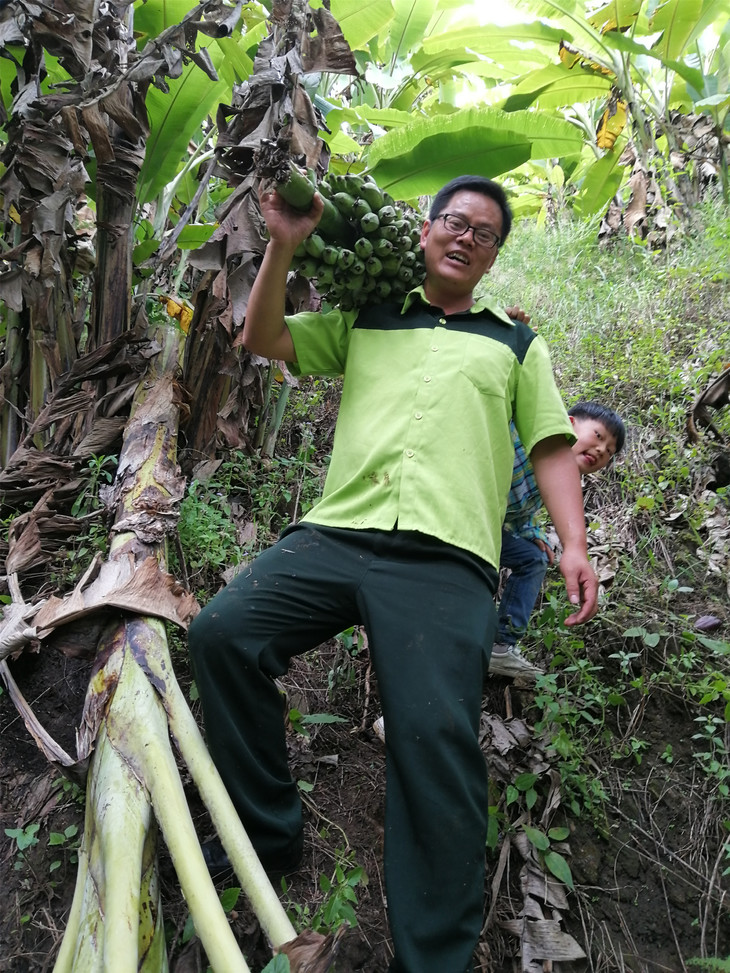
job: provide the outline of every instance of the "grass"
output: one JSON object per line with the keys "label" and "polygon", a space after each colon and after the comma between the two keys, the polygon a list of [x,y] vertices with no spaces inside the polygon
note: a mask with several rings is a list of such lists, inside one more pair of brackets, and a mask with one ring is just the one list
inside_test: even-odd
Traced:
{"label": "grass", "polygon": [[[532,314],[532,323],[548,343],[566,405],[583,398],[600,400],[618,411],[628,424],[626,451],[607,472],[587,483],[586,498],[591,553],[604,585],[601,615],[589,629],[568,632],[557,625],[564,610],[561,584],[555,575],[547,586],[525,643],[547,663],[548,673],[538,681],[532,709],[536,732],[556,754],[569,816],[635,847],[658,868],[668,867],[668,850],[647,849],[648,836],[659,832],[664,791],[655,782],[662,777],[703,817],[714,857],[704,878],[722,889],[730,850],[727,822],[730,812],[730,650],[727,576],[730,572],[730,523],[727,486],[707,491],[708,474],[730,442],[730,406],[713,416],[727,439],[724,445],[705,435],[695,444],[687,436],[687,414],[698,395],[730,361],[727,336],[730,331],[730,212],[718,202],[708,202],[698,210],[696,229],[665,253],[622,240],[604,250],[596,243],[596,226],[563,224],[546,231],[528,225],[516,227],[489,280],[489,290],[506,304],[517,303]],[[702,928],[703,969],[727,969],[728,940],[700,909],[694,925]],[[674,879],[696,868],[702,854],[691,842],[679,851]],[[717,632],[696,627],[700,616],[717,617]],[[678,714],[675,733],[667,716],[655,730],[658,712]],[[627,815],[627,799],[642,813]],[[677,955],[688,948],[677,935]]]}

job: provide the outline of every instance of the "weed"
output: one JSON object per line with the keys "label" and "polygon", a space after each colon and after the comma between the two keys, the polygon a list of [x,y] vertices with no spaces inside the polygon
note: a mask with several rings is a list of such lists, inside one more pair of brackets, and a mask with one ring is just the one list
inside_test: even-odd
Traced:
{"label": "weed", "polygon": [[50,579],[61,591],[73,587],[82,576],[97,555],[106,555],[109,547],[109,536],[107,528],[100,520],[102,510],[98,509],[90,515],[97,519],[88,522],[86,530],[72,538],[64,549],[58,553],[51,565]]}
{"label": "weed", "polygon": [[553,875],[570,889],[575,888],[570,868],[565,857],[551,846],[551,841],[562,842],[569,836],[569,828],[552,828],[546,833],[540,829],[524,824],[522,827],[530,842],[537,853],[539,858]]}
{"label": "weed", "polygon": [[[226,914],[232,913],[239,900],[242,890],[238,887],[231,887],[222,891],[219,895],[219,899],[221,906]],[[179,937],[179,945],[186,945],[196,934],[196,929],[192,916],[188,914],[181,933]],[[174,934],[168,932],[166,936],[169,946],[171,938]]]}
{"label": "weed", "polygon": [[[48,843],[49,847],[56,847],[67,853],[65,857],[69,864],[77,864],[78,860],[77,850],[79,846],[80,840],[78,834],[78,827],[75,825],[70,825],[61,832],[50,832]],[[56,859],[51,862],[49,868],[51,873],[61,867],[62,863],[62,859]]]}
{"label": "weed", "polygon": [[223,570],[239,567],[273,541],[283,528],[309,509],[321,491],[322,470],[313,463],[311,438],[305,435],[295,458],[259,458],[234,451],[229,459],[219,464],[213,475],[205,480],[192,479],[181,505],[178,532],[180,547],[170,555],[171,569],[185,574],[204,590],[216,587]]}
{"label": "weed", "polygon": [[17,870],[22,869],[27,860],[26,851],[39,843],[39,839],[37,835],[41,825],[37,822],[27,824],[24,828],[17,828],[5,829],[5,834],[16,842],[16,860],[13,867]]}
{"label": "weed", "polygon": [[85,803],[85,790],[75,782],[62,774],[52,780],[52,789],[61,791],[65,797],[75,804],[79,805],[83,807]]}
{"label": "weed", "polygon": [[290,973],[291,968],[288,956],[282,953],[279,953],[269,962],[263,970],[262,973]]}
{"label": "weed", "polygon": [[699,724],[699,731],[692,735],[692,739],[703,742],[706,748],[699,749],[694,755],[706,775],[714,797],[728,798],[730,794],[730,763],[728,759],[730,755],[725,741],[726,721],[718,716],[702,715],[695,718],[695,722]]}
{"label": "weed", "polygon": [[537,802],[538,796],[535,786],[539,778],[537,774],[531,773],[524,773],[517,776],[513,784],[508,785],[506,792],[506,804],[508,807],[519,799],[520,795],[524,796],[525,802],[528,809],[532,809]]}
{"label": "weed", "polygon": [[112,482],[113,476],[109,467],[115,467],[119,461],[116,456],[93,455],[88,461],[84,477],[85,482],[71,509],[72,516],[81,516],[92,512],[102,506],[99,493],[102,486]]}
{"label": "weed", "polygon": [[355,663],[364,648],[364,635],[359,626],[352,626],[338,635],[336,639],[337,649],[328,673],[328,697],[333,700],[338,690],[351,688],[355,685],[356,675]]}
{"label": "weed", "polygon": [[[308,905],[303,906],[290,900],[286,904],[287,911],[292,922],[299,931],[305,928],[310,928],[317,932],[324,934],[332,933],[344,923],[353,927],[358,925],[354,908],[357,904],[357,896],[355,890],[359,885],[367,885],[368,880],[364,869],[354,863],[354,852],[345,853],[343,849],[336,849],[337,862],[332,876],[320,875],[319,888],[324,900],[312,911]],[[282,889],[286,895],[287,889],[286,880],[282,878]]]}
{"label": "weed", "polygon": [[724,959],[716,958],[691,958],[687,960],[687,964],[698,967],[705,973],[730,973],[730,956]]}
{"label": "weed", "polygon": [[344,718],[333,714],[323,713],[308,714],[304,715],[296,708],[292,708],[288,714],[289,721],[294,731],[306,739],[309,739],[310,733],[307,727],[314,725],[323,725],[349,722]]}

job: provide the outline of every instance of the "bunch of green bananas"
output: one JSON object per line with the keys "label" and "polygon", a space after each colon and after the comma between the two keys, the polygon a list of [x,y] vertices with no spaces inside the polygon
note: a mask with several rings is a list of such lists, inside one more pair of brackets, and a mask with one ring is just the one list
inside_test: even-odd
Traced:
{"label": "bunch of green bananas", "polygon": [[292,270],[311,280],[324,301],[347,310],[369,304],[402,299],[411,288],[422,282],[425,272],[420,245],[420,217],[411,207],[398,204],[367,175],[327,173],[316,187],[328,209],[332,205],[342,220],[323,218],[316,230],[296,250]]}

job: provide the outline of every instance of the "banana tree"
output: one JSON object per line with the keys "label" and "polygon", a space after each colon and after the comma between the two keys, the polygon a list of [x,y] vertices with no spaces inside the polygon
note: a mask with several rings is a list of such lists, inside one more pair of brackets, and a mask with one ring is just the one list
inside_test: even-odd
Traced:
{"label": "banana tree", "polygon": [[[0,288],[9,310],[1,337],[12,368],[3,370],[5,404],[2,481],[4,510],[30,508],[12,522],[5,560],[14,602],[6,610],[0,638],[2,674],[30,730],[51,759],[67,770],[90,763],[86,830],[75,902],[56,969],[165,969],[166,963],[156,871],[156,830],[162,830],[211,963],[218,969],[247,970],[210,882],[185,804],[170,745],[171,734],[188,764],[272,946],[285,953],[295,934],[248,843],[173,677],[160,616],[184,628],[195,606],[164,571],[164,543],[174,526],[184,481],[175,468],[180,406],[191,399],[177,379],[184,361],[185,329],[169,322],[161,338],[147,327],[151,296],[183,311],[168,292],[185,277],[184,247],[200,246],[216,227],[195,225],[195,216],[205,208],[212,165],[192,192],[189,175],[213,159],[200,130],[213,108],[232,99],[233,87],[254,70],[250,55],[266,32],[265,8],[219,1],[159,5],[123,3],[100,17],[92,0],[61,20],[52,8],[22,2],[2,11],[6,59],[14,64],[1,189],[12,243],[4,247]],[[124,623],[107,629],[96,644],[98,671],[89,689],[79,755],[72,759],[49,740],[24,701],[5,659],[35,639],[43,645],[72,621],[102,614],[112,605],[129,616]],[[107,562],[93,562],[75,590],[59,601],[24,603],[19,577],[62,547],[83,524],[65,512],[83,489],[82,464],[115,446],[124,434],[124,445],[105,507],[116,514]],[[228,342],[226,354],[240,365],[245,353]],[[201,403],[216,415],[220,396]],[[306,950],[296,943],[296,964],[304,963]],[[188,353],[193,371],[202,359]],[[321,942],[312,949],[324,960]]]}
{"label": "banana tree", "polygon": [[[344,135],[356,134],[358,165],[387,180],[396,169],[407,193],[431,192],[439,167],[450,176],[464,170],[464,161],[480,160],[486,176],[507,173],[517,195],[522,185],[535,201],[532,177],[559,161],[576,211],[587,216],[604,208],[629,176],[623,152],[631,140],[638,170],[649,172],[649,158],[657,159],[666,189],[684,214],[693,198],[690,185],[671,165],[682,145],[675,110],[691,107],[725,118],[726,100],[722,92],[727,43],[726,33],[697,68],[696,45],[726,28],[728,0],[671,0],[659,5],[637,0],[615,0],[589,14],[583,0],[527,0],[518,7],[523,21],[530,13],[541,19],[504,26],[484,23],[473,10],[471,15],[437,4],[419,5],[417,12],[406,2],[355,4],[348,0],[333,0],[333,9],[350,44],[367,60],[371,85],[348,85],[325,100],[332,144],[341,144]],[[566,118],[576,131],[564,154],[540,156],[546,145],[518,117],[525,112],[538,115],[543,133],[553,125],[556,143]],[[453,125],[459,135],[459,154],[449,160],[453,142],[432,141],[433,131]],[[413,152],[427,138],[429,163],[421,177],[415,171]],[[727,163],[718,137],[714,164],[723,174]],[[388,103],[375,99],[369,90],[386,89]],[[540,197],[549,197],[549,184],[542,178]],[[529,212],[536,207],[517,201],[518,212]],[[500,114],[518,116],[513,125]]]}
{"label": "banana tree", "polygon": [[[227,940],[218,916],[207,920],[210,890],[184,860],[197,860],[189,825],[177,831],[165,814],[168,804],[183,812],[170,764],[169,730],[192,768],[206,762],[170,672],[158,603],[168,605],[164,617],[184,628],[190,608],[164,571],[164,540],[173,530],[181,480],[175,468],[178,437],[191,455],[210,454],[220,442],[235,446],[247,441],[249,420],[261,412],[272,367],[247,355],[239,340],[240,325],[264,240],[254,198],[256,160],[263,142],[274,142],[321,176],[332,153],[343,153],[334,167],[368,167],[382,186],[401,199],[414,199],[466,168],[494,176],[546,159],[580,159],[585,149],[577,126],[553,114],[511,104],[459,107],[458,98],[529,72],[524,50],[501,35],[504,65],[494,71],[468,47],[439,46],[456,22],[453,3],[332,0],[332,12],[294,0],[276,7],[283,25],[271,29],[264,6],[211,0],[165,4],[124,1],[100,15],[94,0],[77,3],[67,17],[27,0],[2,8],[0,85],[7,122],[0,189],[6,226],[0,282],[4,354],[0,489],[6,506],[25,511],[13,521],[4,554],[7,573],[13,578],[45,563],[80,527],[67,512],[84,488],[84,464],[125,444],[107,506],[117,517],[106,563],[94,565],[62,605],[24,604],[18,580],[1,635],[3,657],[35,639],[46,640],[71,620],[98,611],[103,600],[132,615],[123,625],[106,631],[98,644],[100,668],[87,705],[86,757],[97,742],[89,788],[88,828],[70,934],[59,958],[59,970],[107,962],[103,955],[133,957],[123,922],[102,934],[98,920],[109,894],[125,919],[144,911],[150,921],[138,927],[140,969],[164,968],[154,863],[155,829],[159,823],[191,898],[202,888],[197,914],[212,957]],[[245,839],[227,809],[216,820],[242,881],[255,898]],[[131,812],[134,856],[120,863],[105,802],[109,792]],[[354,96],[314,97],[328,118],[326,132],[299,79],[345,77]],[[149,764],[140,758],[139,726],[129,726],[130,701],[145,707],[154,738]],[[521,44],[543,41],[546,68],[558,30],[535,24],[517,32]],[[64,767],[77,761],[54,751],[14,687],[12,691],[33,733]],[[196,779],[215,807],[223,800],[208,766]],[[292,932],[279,914],[267,928],[272,944],[283,944]],[[355,71],[376,57],[380,91]],[[168,328],[155,338],[148,321],[163,309]],[[291,295],[293,306],[311,299],[309,288]],[[169,309],[181,324],[170,332]],[[170,371],[180,368],[182,382],[172,382]],[[364,129],[378,137],[363,146]],[[163,416],[150,408],[164,401]]]}

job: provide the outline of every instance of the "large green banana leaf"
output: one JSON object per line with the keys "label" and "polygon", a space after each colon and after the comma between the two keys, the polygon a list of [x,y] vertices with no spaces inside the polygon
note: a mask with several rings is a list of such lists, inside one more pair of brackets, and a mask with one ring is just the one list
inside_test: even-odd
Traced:
{"label": "large green banana leaf", "polygon": [[383,59],[389,59],[407,58],[411,51],[420,44],[438,7],[438,0],[397,0],[394,4],[395,16],[389,27],[388,33],[381,40],[379,47]]}
{"label": "large green banana leaf", "polygon": [[152,200],[176,175],[189,142],[198,132],[204,120],[214,109],[217,104],[231,95],[231,85],[224,81],[211,81],[195,64],[187,64],[180,79],[168,82],[170,92],[166,94],[156,89],[149,89],[146,101],[150,127],[150,131],[144,163],[139,178],[137,199],[141,204]]}
{"label": "large green banana leaf", "polygon": [[135,0],[134,7],[134,33],[138,49],[142,50],[148,41],[159,36],[163,31],[170,27],[181,23],[185,17],[197,4],[197,0],[158,0],[152,3],[141,0]]}
{"label": "large green banana leaf", "polygon": [[583,71],[578,67],[571,69],[561,64],[554,64],[538,70],[532,73],[513,86],[512,92],[501,107],[508,112],[527,108],[533,105],[543,109],[558,108],[598,98],[604,98],[611,90],[612,79],[601,75]]}
{"label": "large green banana leaf", "polygon": [[619,165],[619,161],[628,138],[624,134],[616,143],[611,151],[607,152],[593,163],[587,171],[582,181],[581,188],[574,198],[574,207],[579,216],[586,217],[602,211],[619,189],[622,182],[628,175],[627,170]]}
{"label": "large green banana leaf", "polygon": [[469,108],[449,115],[415,121],[410,125],[390,132],[375,141],[369,149],[367,165],[376,180],[397,198],[410,199],[437,191],[448,180],[460,174],[469,173],[492,177],[514,169],[529,159],[563,157],[579,154],[582,146],[581,133],[568,122],[536,112],[520,112],[506,113],[495,109]]}
{"label": "large green banana leaf", "polygon": [[[248,32],[217,40],[207,39],[208,54],[221,80],[213,80],[191,62],[183,68],[181,78],[167,80],[169,93],[150,87],[146,99],[150,129],[145,158],[138,185],[138,201],[144,203],[154,199],[165,185],[174,179],[186,154],[189,142],[196,136],[205,120],[221,101],[230,101],[233,83],[249,76],[253,68],[251,53],[265,32],[266,26],[262,16]],[[157,36],[165,29],[178,23],[197,4],[191,0],[166,0],[162,3],[147,3],[135,6],[135,34],[141,47],[148,38]]]}
{"label": "large green banana leaf", "polygon": [[475,52],[501,64],[509,64],[530,57],[533,63],[543,63],[556,56],[560,41],[570,39],[566,31],[536,21],[529,23],[500,26],[492,25],[475,28],[460,28],[425,38],[422,45],[423,51],[429,54],[449,52],[455,54],[467,50],[471,51],[470,59],[474,59]]}
{"label": "large green banana leaf", "polygon": [[391,0],[331,0],[330,8],[352,50],[365,50],[369,41],[380,34],[393,19],[395,14]]}
{"label": "large green banana leaf", "polygon": [[665,60],[676,60],[689,50],[701,33],[713,23],[726,22],[730,12],[730,2],[726,0],[668,0],[657,8],[649,23],[649,31],[662,31],[662,35],[653,49],[655,54]]}

